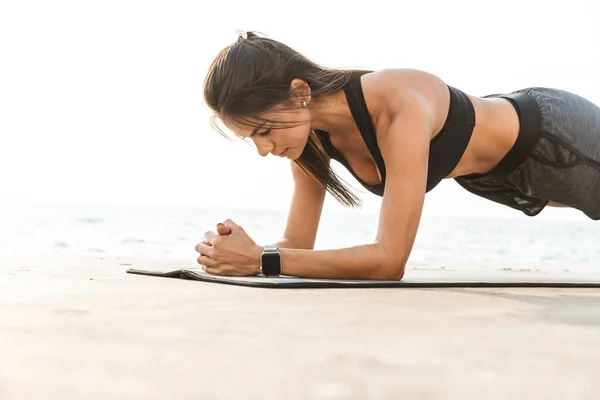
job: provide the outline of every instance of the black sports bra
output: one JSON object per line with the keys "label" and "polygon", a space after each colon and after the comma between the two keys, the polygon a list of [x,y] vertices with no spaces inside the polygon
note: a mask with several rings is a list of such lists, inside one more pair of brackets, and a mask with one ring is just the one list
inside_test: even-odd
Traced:
{"label": "black sports bra", "polygon": [[[468,96],[458,89],[448,86],[450,94],[450,103],[448,115],[444,125],[439,133],[431,140],[430,145],[427,183],[426,192],[430,191],[452,172],[460,160],[470,140],[475,123],[475,114],[473,106]],[[318,130],[314,131],[320,138],[324,148],[330,157],[344,165],[360,184],[372,193],[383,197],[386,177],[385,164],[379,148],[377,142],[374,126],[366,104],[359,75],[348,82],[344,89],[350,110],[361,135],[379,170],[381,177],[381,183],[370,185],[366,183],[352,170],[344,157],[331,143],[328,132]]]}

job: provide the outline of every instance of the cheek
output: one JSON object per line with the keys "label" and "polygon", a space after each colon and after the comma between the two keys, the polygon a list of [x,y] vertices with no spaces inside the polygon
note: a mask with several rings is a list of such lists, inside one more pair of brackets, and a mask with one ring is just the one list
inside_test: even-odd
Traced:
{"label": "cheek", "polygon": [[296,134],[295,136],[296,140],[301,141],[306,141],[310,135],[311,130],[310,125],[303,125],[296,130]]}
{"label": "cheek", "polygon": [[282,135],[277,138],[277,139],[281,145],[287,144],[293,146],[298,146],[307,140],[309,136],[310,132],[310,125],[303,125],[301,126],[295,127],[285,131],[282,131]]}
{"label": "cheek", "polygon": [[301,138],[303,136],[304,132],[302,129],[298,129],[298,127],[294,128],[289,129],[281,139],[283,144],[284,143],[292,145],[296,144]]}

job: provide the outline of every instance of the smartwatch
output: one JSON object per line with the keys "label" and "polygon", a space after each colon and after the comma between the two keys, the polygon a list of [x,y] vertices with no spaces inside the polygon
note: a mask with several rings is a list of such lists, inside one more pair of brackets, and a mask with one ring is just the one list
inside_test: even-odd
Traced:
{"label": "smartwatch", "polygon": [[261,255],[261,273],[265,276],[279,276],[281,273],[281,255],[278,250],[278,247],[273,245],[265,245],[263,251]]}

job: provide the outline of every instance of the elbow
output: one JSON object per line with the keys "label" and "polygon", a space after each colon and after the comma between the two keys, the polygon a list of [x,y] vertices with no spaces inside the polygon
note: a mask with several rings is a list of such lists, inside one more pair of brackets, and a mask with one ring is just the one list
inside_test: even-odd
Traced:
{"label": "elbow", "polygon": [[380,280],[389,280],[400,281],[404,276],[406,262],[406,258],[398,259],[385,259],[384,257],[383,263],[379,264],[375,271],[373,279]]}
{"label": "elbow", "polygon": [[405,265],[404,263],[400,264],[395,263],[388,266],[383,270],[387,271],[385,272],[386,280],[392,280],[401,281],[404,276],[405,269]]}
{"label": "elbow", "polygon": [[376,258],[379,260],[378,272],[379,278],[376,279],[399,281],[404,277],[405,268],[410,252],[399,246],[389,245],[379,242],[377,244],[379,257]]}

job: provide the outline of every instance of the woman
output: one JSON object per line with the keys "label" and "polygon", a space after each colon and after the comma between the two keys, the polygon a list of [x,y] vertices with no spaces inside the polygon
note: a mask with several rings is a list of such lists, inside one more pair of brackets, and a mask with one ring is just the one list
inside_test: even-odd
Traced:
{"label": "woman", "polygon": [[[529,216],[536,216],[546,205],[572,207],[580,210],[593,220],[600,220],[600,108],[575,94],[548,88],[528,88],[510,94],[475,97],[445,84],[441,79],[427,72],[406,69],[374,71],[338,70],[321,67],[282,43],[249,32],[219,53],[205,78],[205,100],[218,120],[238,136],[254,142],[261,157],[270,154],[290,159],[295,185],[292,203],[283,240],[274,244],[280,251],[265,252],[234,221],[228,220],[205,234],[205,240],[197,245],[198,261],[208,273],[231,275],[253,275],[264,272],[268,263],[269,274],[319,278],[372,279],[401,279],[417,233],[425,195],[443,179],[452,178],[470,192],[521,211]],[[373,243],[336,250],[313,250],[326,191],[346,206],[358,206],[358,200],[338,179],[329,167],[331,158],[341,162],[365,188],[383,198],[377,235]],[[280,262],[280,271],[272,262],[273,258]]]}

